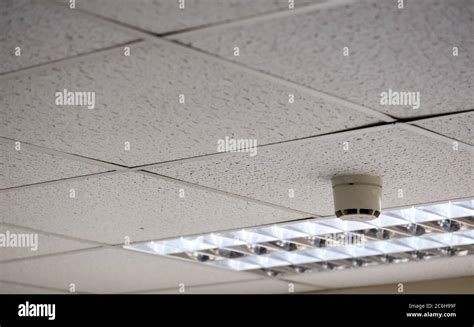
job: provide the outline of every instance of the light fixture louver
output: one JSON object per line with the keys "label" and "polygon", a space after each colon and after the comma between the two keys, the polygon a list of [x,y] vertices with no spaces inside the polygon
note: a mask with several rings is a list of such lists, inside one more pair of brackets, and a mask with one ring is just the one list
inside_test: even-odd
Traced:
{"label": "light fixture louver", "polygon": [[468,200],[440,203],[383,211],[379,217],[371,221],[344,221],[337,218],[310,218],[306,220],[245,229],[137,243],[124,246],[126,249],[198,262],[206,265],[238,271],[251,271],[273,277],[281,275],[364,267],[382,264],[393,264],[416,260],[424,260],[446,256],[458,256],[474,254],[474,200]]}

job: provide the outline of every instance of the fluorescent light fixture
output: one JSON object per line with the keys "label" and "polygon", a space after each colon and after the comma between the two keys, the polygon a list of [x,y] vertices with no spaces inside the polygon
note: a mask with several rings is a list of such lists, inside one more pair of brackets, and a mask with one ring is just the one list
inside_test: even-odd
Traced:
{"label": "fluorescent light fixture", "polygon": [[279,239],[278,237],[266,234],[267,233],[262,233],[257,229],[250,229],[248,230],[240,230],[231,232],[223,233],[222,236],[240,241],[242,241],[246,244],[253,244],[266,242],[275,241]]}
{"label": "fluorescent light fixture", "polygon": [[317,222],[321,225],[333,227],[333,228],[341,230],[345,232],[351,231],[368,229],[373,228],[373,225],[368,224],[367,222],[363,222],[346,220],[342,220],[338,218],[331,218],[333,219],[328,219]]}
{"label": "fluorescent light fixture", "polygon": [[265,255],[260,256],[256,255],[245,257],[241,260],[241,261],[249,263],[253,263],[258,265],[260,267],[264,268],[268,268],[280,266],[285,266],[289,264],[290,263],[281,259],[280,259]]}
{"label": "fluorescent light fixture", "polygon": [[316,257],[315,257],[309,253],[305,253],[301,251],[299,252],[279,252],[271,254],[271,256],[291,264],[296,265],[310,263],[315,261]]}
{"label": "fluorescent light fixture", "polygon": [[394,240],[391,240],[387,241],[379,241],[371,242],[366,245],[366,247],[379,251],[381,253],[385,254],[389,254],[403,252],[408,252],[413,250],[413,248],[403,244],[392,241]]}
{"label": "fluorescent light fixture", "polygon": [[255,269],[259,269],[261,268],[258,264],[246,262],[240,260],[240,261],[229,259],[225,260],[220,260],[211,262],[210,265],[217,266],[215,267],[225,268],[238,271],[251,270]]}
{"label": "fluorescent light fixture", "polygon": [[279,240],[284,240],[296,238],[305,237],[309,235],[305,232],[298,231],[293,229],[285,228],[285,226],[280,227],[276,225],[269,227],[264,227],[259,229],[258,232],[265,235],[270,236]]}
{"label": "fluorescent light fixture", "polygon": [[286,229],[290,229],[304,233],[305,235],[312,236],[322,235],[326,234],[342,232],[342,230],[325,225],[319,224],[318,222],[311,219],[301,222],[296,222],[283,225]]}
{"label": "fluorescent light fixture", "polygon": [[429,238],[435,241],[446,245],[449,246],[458,245],[456,246],[465,245],[473,244],[474,240],[467,232],[469,232],[473,235],[474,230],[468,230],[470,231],[462,232],[444,233],[440,233],[434,234],[429,236]]}
{"label": "fluorescent light fixture", "polygon": [[323,248],[319,248],[317,249],[311,249],[307,250],[306,254],[310,254],[316,258],[318,259],[313,262],[316,262],[327,261],[334,260],[345,259],[350,257],[349,253],[337,251],[337,249],[329,248],[325,249]]}
{"label": "fluorescent light fixture", "polygon": [[[445,246],[444,245],[444,244],[432,239],[426,237],[420,236],[418,237],[410,237],[402,238],[395,241],[401,245],[404,245],[408,247],[413,250],[421,250],[437,248]],[[454,245],[458,245],[456,244],[451,244]]]}
{"label": "fluorescent light fixture", "polygon": [[375,227],[380,227],[378,228],[406,224],[406,220],[382,213],[379,217],[373,220],[369,221],[367,221],[367,223]]}
{"label": "fluorescent light fixture", "polygon": [[324,219],[309,218],[305,220],[251,228],[137,243],[125,246],[126,249],[196,262],[212,266],[238,271],[250,271],[271,276],[362,267],[380,264],[392,264],[414,260],[422,260],[445,256],[474,254],[474,200],[466,200],[423,205],[383,211],[379,218],[367,222],[345,221],[332,217]]}

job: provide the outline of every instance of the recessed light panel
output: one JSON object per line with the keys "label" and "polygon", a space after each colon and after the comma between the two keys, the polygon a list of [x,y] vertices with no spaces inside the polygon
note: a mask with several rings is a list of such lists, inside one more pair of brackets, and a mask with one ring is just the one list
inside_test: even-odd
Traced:
{"label": "recessed light panel", "polygon": [[431,204],[385,211],[376,219],[364,222],[353,222],[332,218],[323,219],[309,218],[307,220],[231,231],[227,231],[133,244],[124,246],[126,249],[198,262],[208,265],[238,271],[251,271],[273,277],[281,275],[364,267],[382,264],[393,264],[416,260],[426,260],[439,257],[474,254],[474,200],[468,200]]}

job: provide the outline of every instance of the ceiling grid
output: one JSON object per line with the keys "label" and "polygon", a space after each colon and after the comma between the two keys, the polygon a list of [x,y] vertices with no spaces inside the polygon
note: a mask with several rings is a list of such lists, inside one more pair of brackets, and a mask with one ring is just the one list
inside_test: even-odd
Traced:
{"label": "ceiling grid", "polygon": [[[418,1],[399,11],[393,1],[317,0],[296,0],[296,9],[288,9],[288,1],[186,1],[187,8],[180,10],[174,2],[144,0],[111,5],[107,0],[77,0],[77,8],[69,9],[67,1],[24,0],[0,5],[0,28],[8,32],[2,42],[0,74],[0,233],[36,233],[40,249],[0,249],[0,293],[68,292],[68,284],[77,281],[80,293],[177,293],[179,283],[185,283],[190,293],[250,292],[285,293],[290,282],[300,292],[365,285],[350,282],[358,272],[341,271],[285,276],[236,272],[121,249],[124,243],[134,245],[148,241],[299,221],[309,218],[324,219],[333,216],[330,177],[343,173],[371,173],[384,177],[384,210],[430,203],[470,199],[474,196],[473,155],[474,98],[471,91],[474,74],[471,63],[474,50],[472,38],[472,9],[466,0]],[[433,269],[433,278],[464,276],[473,265],[472,256],[417,263],[405,280],[419,280],[422,269]],[[94,92],[94,109],[56,104],[55,95],[62,90]],[[380,93],[397,90],[419,92],[419,108],[381,104]],[[255,154],[222,152],[215,145],[225,137],[258,141]],[[362,268],[374,276],[373,283],[396,282],[399,268],[383,267]],[[161,281],[133,281],[132,277],[143,270],[163,276]],[[107,277],[109,266],[122,272],[106,283],[97,282]],[[445,269],[452,262],[459,262],[452,272]],[[76,272],[70,268],[78,265],[89,267]],[[381,279],[382,270],[392,277]],[[297,196],[288,197],[290,188]],[[405,197],[396,196],[402,188]],[[27,272],[37,270],[35,277]]]}

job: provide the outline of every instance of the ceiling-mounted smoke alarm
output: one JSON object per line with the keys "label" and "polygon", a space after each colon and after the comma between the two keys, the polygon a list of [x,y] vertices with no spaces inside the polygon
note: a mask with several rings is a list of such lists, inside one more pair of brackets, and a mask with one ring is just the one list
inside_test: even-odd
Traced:
{"label": "ceiling-mounted smoke alarm", "polygon": [[374,219],[380,215],[381,209],[382,183],[382,179],[376,176],[362,175],[348,175],[344,176],[339,176],[332,178],[333,195],[334,199],[335,215],[339,218],[345,220],[366,221]]}

